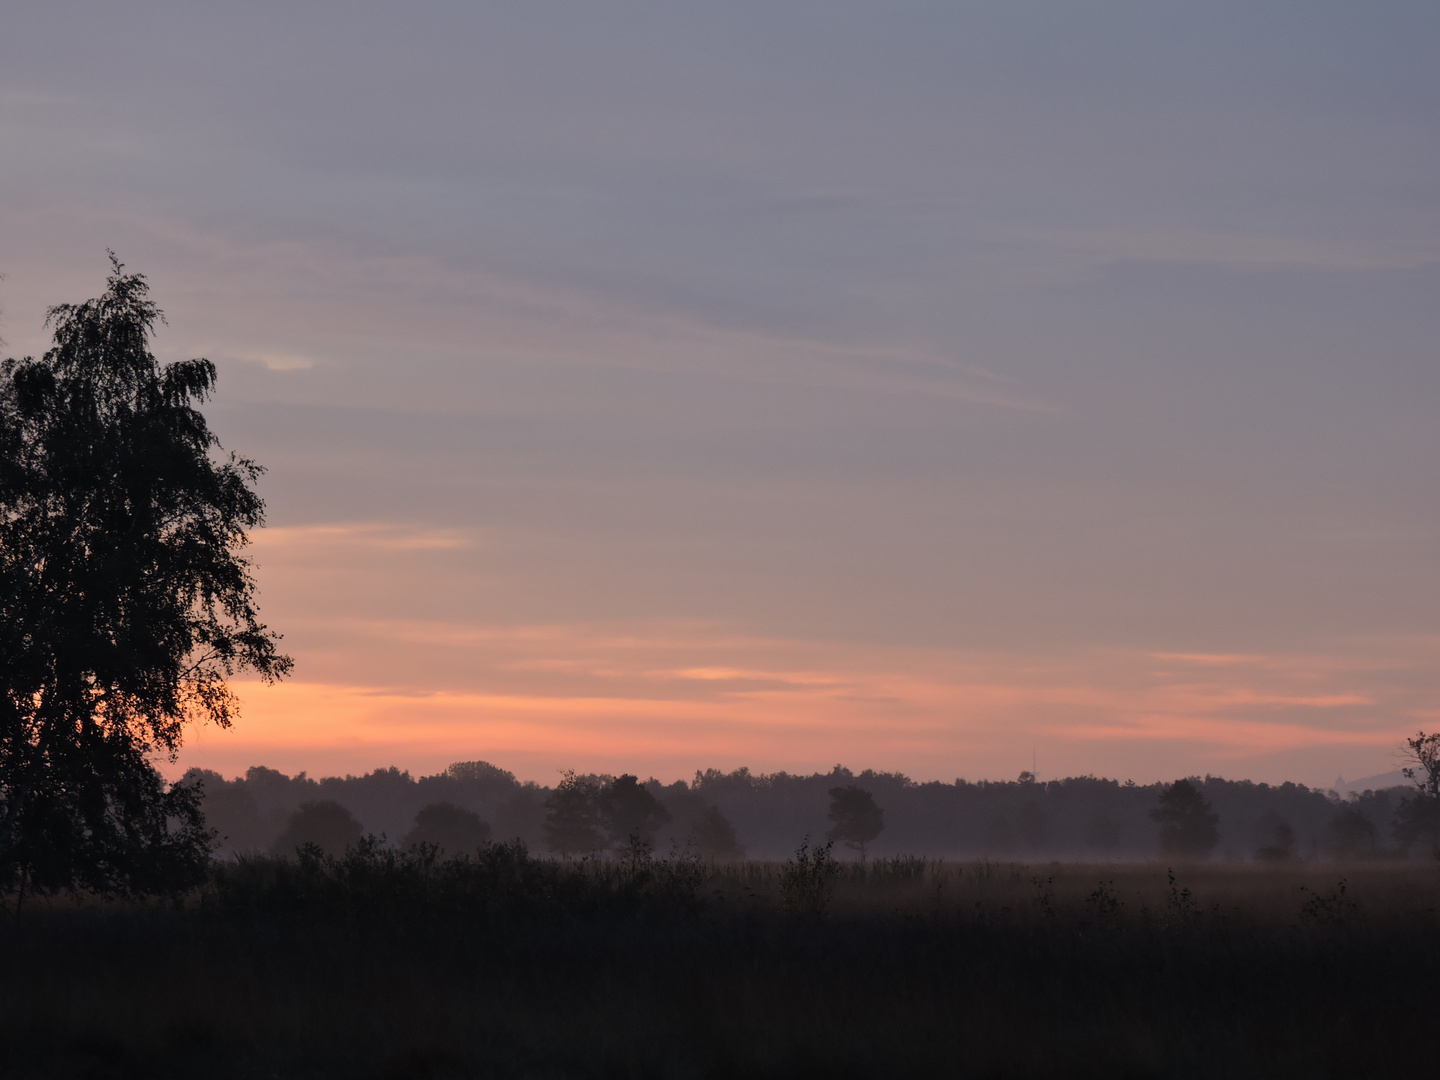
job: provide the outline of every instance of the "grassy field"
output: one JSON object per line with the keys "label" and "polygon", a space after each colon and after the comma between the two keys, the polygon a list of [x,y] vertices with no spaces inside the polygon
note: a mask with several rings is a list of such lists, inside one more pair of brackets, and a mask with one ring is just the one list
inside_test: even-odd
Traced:
{"label": "grassy field", "polygon": [[259,861],[219,868],[208,889],[178,905],[57,901],[31,906],[0,930],[0,1076],[411,1077],[1038,1076],[1351,1077],[1429,1075],[1440,971],[1440,868],[1428,864],[1223,866],[1118,865],[951,863],[903,859],[837,868],[825,903],[826,870],[755,862],[708,867],[666,862],[556,864],[503,849],[458,869],[375,852],[348,860]]}

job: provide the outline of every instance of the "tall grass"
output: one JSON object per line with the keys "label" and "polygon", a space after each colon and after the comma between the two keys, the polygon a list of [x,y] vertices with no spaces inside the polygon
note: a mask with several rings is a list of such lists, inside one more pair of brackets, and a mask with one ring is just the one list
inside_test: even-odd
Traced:
{"label": "tall grass", "polygon": [[1428,1076],[1440,946],[1440,874],[1434,866],[1037,865],[898,859],[830,864],[828,902],[804,915],[786,897],[800,861],[711,864],[634,852],[620,860],[536,860],[517,845],[493,845],[462,861],[361,845],[340,858],[258,859],[218,865],[207,886],[178,905],[53,902],[0,929],[0,1076],[432,1077],[495,1076],[667,1077],[972,1075],[977,1076]]}

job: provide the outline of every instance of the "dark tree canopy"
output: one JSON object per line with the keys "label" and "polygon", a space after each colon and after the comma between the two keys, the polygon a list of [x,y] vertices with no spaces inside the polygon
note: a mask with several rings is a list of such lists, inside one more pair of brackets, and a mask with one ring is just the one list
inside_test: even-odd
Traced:
{"label": "dark tree canopy", "polygon": [[202,358],[160,366],[148,347],[160,315],[142,275],[128,274],[115,257],[104,296],[48,311],[54,346],[40,359],[7,360],[0,367],[0,884],[20,882],[33,888],[149,891],[182,885],[202,867],[211,843],[192,787],[167,788],[151,763],[156,755],[175,756],[187,722],[208,720],[228,727],[236,707],[226,679],[246,668],[268,681],[284,676],[292,665],[258,617],[251,566],[242,554],[248,531],[263,524],[263,503],[252,488],[262,469],[246,459],[224,454],[198,409],[215,387],[216,368]]}
{"label": "dark tree canopy", "polygon": [[1377,849],[1377,831],[1373,822],[1363,814],[1357,805],[1340,805],[1327,828],[1327,848],[1333,857],[1343,860],[1358,860],[1374,857]]}
{"label": "dark tree canopy", "polygon": [[616,778],[598,792],[598,803],[601,819],[610,842],[622,846],[632,842],[651,846],[659,828],[672,820],[672,816],[648,788],[633,775],[626,774]]}
{"label": "dark tree canopy", "polygon": [[404,848],[423,843],[436,845],[440,854],[450,856],[472,854],[490,839],[491,828],[477,813],[443,800],[422,807],[416,814],[413,826],[401,842]]}
{"label": "dark tree canopy", "polygon": [[694,822],[688,839],[698,854],[707,859],[724,860],[736,860],[745,858],[745,848],[740,842],[732,825],[714,805],[704,809]]}
{"label": "dark tree canopy", "polygon": [[1165,854],[1186,858],[1206,858],[1219,842],[1218,818],[1200,790],[1187,779],[1178,779],[1160,794],[1157,807],[1149,813],[1151,818],[1160,824],[1160,847]]}
{"label": "dark tree canopy", "polygon": [[333,800],[304,802],[291,816],[284,830],[271,846],[272,853],[284,856],[294,856],[304,845],[314,845],[327,855],[340,856],[346,848],[360,840],[364,830],[349,810]]}
{"label": "dark tree canopy", "polygon": [[543,824],[543,831],[547,846],[552,851],[566,857],[600,850],[604,845],[605,839],[601,829],[598,786],[591,778],[578,776],[572,771],[567,771],[560,783],[545,801],[546,812]]}
{"label": "dark tree canopy", "polygon": [[1256,858],[1264,862],[1277,863],[1287,862],[1295,857],[1297,839],[1293,829],[1287,822],[1280,821],[1273,828],[1267,842],[1259,846],[1256,851]]}
{"label": "dark tree canopy", "polygon": [[1440,859],[1440,733],[1427,734],[1423,731],[1407,741],[1405,753],[1411,764],[1401,770],[1414,787],[1413,794],[1401,800],[1396,812],[1395,836],[1407,851],[1417,846],[1428,849]]}
{"label": "dark tree canopy", "polygon": [[879,836],[884,827],[883,812],[869,791],[857,785],[837,786],[829,790],[830,799],[829,818],[834,824],[826,836],[831,840],[838,840],[859,853],[862,863],[865,858],[868,844]]}

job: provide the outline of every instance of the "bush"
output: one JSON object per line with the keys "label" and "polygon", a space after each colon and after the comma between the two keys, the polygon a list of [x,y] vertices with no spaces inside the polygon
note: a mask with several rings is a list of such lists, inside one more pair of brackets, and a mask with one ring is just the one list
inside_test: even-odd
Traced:
{"label": "bush", "polygon": [[302,844],[295,859],[248,856],[216,865],[201,904],[216,912],[250,916],[311,918],[332,921],[468,921],[478,918],[524,918],[687,913],[696,910],[704,872],[698,859],[655,859],[640,845],[624,859],[563,861],[532,858],[521,840],[480,845],[475,852],[441,860],[437,845],[421,843],[400,851],[370,835],[349,845],[340,856],[328,854],[316,844]]}
{"label": "bush", "polygon": [[797,915],[819,918],[830,900],[839,868],[832,854],[833,841],[828,841],[821,847],[810,849],[808,837],[780,871],[780,884],[784,906],[787,912]]}

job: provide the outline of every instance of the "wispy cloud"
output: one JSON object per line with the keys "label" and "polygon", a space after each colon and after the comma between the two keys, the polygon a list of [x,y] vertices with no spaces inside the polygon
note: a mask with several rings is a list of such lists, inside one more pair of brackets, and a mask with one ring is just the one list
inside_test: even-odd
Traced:
{"label": "wispy cloud", "polygon": [[273,526],[254,532],[251,538],[254,546],[261,549],[281,550],[286,549],[320,552],[346,548],[365,548],[380,551],[414,551],[467,549],[474,545],[474,533],[464,530],[435,528],[383,522],[359,522],[288,526]]}
{"label": "wispy cloud", "polygon": [[565,766],[591,767],[629,757],[635,767],[678,771],[729,760],[766,768],[839,759],[902,769],[918,777],[1002,774],[1037,740],[1075,763],[1074,771],[1118,772],[1119,761],[1140,762],[1140,778],[1255,761],[1268,755],[1322,750],[1383,756],[1424,712],[1423,678],[1353,656],[1256,654],[1245,657],[1166,653],[1203,662],[1156,672],[1153,652],[1108,649],[1050,655],[938,649],[918,650],[748,636],[725,624],[685,621],[534,625],[331,619],[317,631],[340,642],[352,680],[246,688],[245,735],[206,736],[207,752],[232,737],[253,749],[359,741],[381,754],[394,745],[441,757],[542,754]]}
{"label": "wispy cloud", "polygon": [[319,362],[312,356],[281,352],[267,352],[244,357],[247,361],[259,364],[270,371],[277,372],[308,370],[315,367]]}
{"label": "wispy cloud", "polygon": [[[819,328],[792,331],[704,317],[703,312],[542,275],[421,253],[392,254],[351,249],[316,238],[256,239],[147,210],[113,206],[104,209],[58,202],[27,209],[29,231],[45,234],[56,230],[143,235],[166,250],[171,276],[178,278],[189,318],[206,326],[204,352],[285,373],[370,365],[390,405],[454,409],[471,408],[470,398],[434,394],[431,381],[413,377],[416,363],[436,369],[501,357],[639,372],[694,372],[756,386],[830,387],[864,393],[927,398],[1028,413],[1059,412],[1059,405],[982,364],[936,348],[924,348],[880,334],[859,341],[846,332],[827,337]],[[247,317],[237,320],[230,297],[247,296]],[[184,284],[204,278],[206,287],[186,297]],[[264,325],[264,339],[256,340],[255,325]]]}
{"label": "wispy cloud", "polygon": [[1106,261],[1165,262],[1207,264],[1256,269],[1286,268],[1356,272],[1419,268],[1440,263],[1440,247],[1426,241],[1404,246],[1358,245],[1325,240],[1259,233],[1189,231],[1104,230],[1096,231],[1058,231],[1036,234],[1040,241]]}

